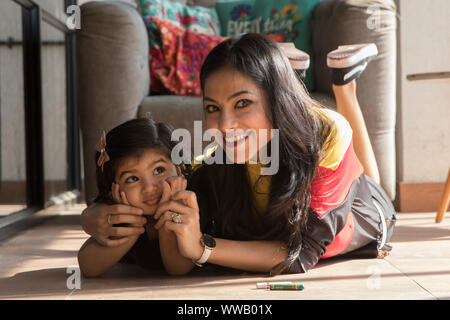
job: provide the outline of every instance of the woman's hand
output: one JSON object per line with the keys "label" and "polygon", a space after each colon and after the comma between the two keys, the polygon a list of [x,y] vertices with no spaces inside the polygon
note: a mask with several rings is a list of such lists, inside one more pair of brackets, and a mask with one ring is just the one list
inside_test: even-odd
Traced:
{"label": "woman's hand", "polygon": [[[118,184],[113,183],[112,188],[112,195],[115,202],[118,203],[130,206],[132,206],[128,200],[126,195],[125,192],[121,191]],[[157,230],[154,229],[154,220],[152,219],[144,218],[146,221],[145,226],[144,224],[145,231],[149,240],[153,240],[157,238],[158,237]],[[124,227],[141,227],[141,225],[131,224],[127,223]]]}
{"label": "woman's hand", "polygon": [[[159,203],[158,207],[167,202],[171,200],[172,195],[179,191],[185,190],[187,186],[187,180],[180,176],[174,176],[168,178],[162,182],[162,196]],[[164,228],[160,228],[157,230],[161,234],[172,234],[174,233]],[[159,221],[156,217],[156,210],[153,219],[154,223],[153,228],[155,228],[155,224]],[[184,204],[183,200],[179,200],[180,203]]]}
{"label": "woman's hand", "polygon": [[[81,223],[84,231],[89,234],[100,244],[109,247],[120,246],[128,241],[129,237],[139,235],[145,231],[143,227],[147,220],[142,216],[143,212],[141,209],[122,204],[112,205],[94,203],[83,211],[81,217]],[[114,227],[113,224],[121,224],[126,223],[132,225],[128,227]],[[117,186],[112,188],[118,188],[118,184]],[[115,237],[115,239],[109,238],[111,237]]]}
{"label": "woman's hand", "polygon": [[[194,266],[191,260],[182,256],[178,247],[178,240],[176,234],[172,231],[165,228],[160,228],[156,231],[158,232],[161,257],[167,272],[172,275],[183,275],[191,271]],[[166,203],[171,200],[171,197],[174,193],[185,190],[187,185],[186,180],[181,177],[172,177],[162,182],[162,187],[163,191],[159,206]],[[159,221],[153,220],[157,223]]]}
{"label": "woman's hand", "polygon": [[[201,256],[204,249],[200,242],[202,234],[200,228],[199,213],[199,209],[196,196],[194,192],[184,190],[180,190],[173,193],[167,201],[161,202],[155,213],[154,218],[158,221],[154,228],[158,230],[162,228],[168,231],[172,231],[176,235],[179,252],[184,258],[198,260]],[[171,215],[175,213],[179,214],[181,222],[177,223],[173,222]]]}

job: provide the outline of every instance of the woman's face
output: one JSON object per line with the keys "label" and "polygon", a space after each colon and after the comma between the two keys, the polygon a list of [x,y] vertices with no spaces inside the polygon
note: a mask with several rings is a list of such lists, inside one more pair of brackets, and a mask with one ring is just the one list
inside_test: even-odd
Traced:
{"label": "woman's face", "polygon": [[116,171],[115,182],[119,184],[120,191],[125,192],[127,199],[131,205],[142,209],[146,215],[153,215],[161,199],[163,191],[162,182],[170,177],[177,176],[180,172],[172,162],[163,152],[158,149],[144,150],[140,155],[133,157],[125,158],[119,165]]}
{"label": "woman's face", "polygon": [[265,92],[254,84],[251,78],[230,67],[218,70],[209,75],[205,80],[203,102],[206,126],[207,129],[217,129],[221,134],[216,140],[219,144],[226,152],[229,159],[234,159],[234,162],[249,161],[261,147],[263,147],[270,139],[270,130],[272,127],[267,115],[269,112],[268,100]]}

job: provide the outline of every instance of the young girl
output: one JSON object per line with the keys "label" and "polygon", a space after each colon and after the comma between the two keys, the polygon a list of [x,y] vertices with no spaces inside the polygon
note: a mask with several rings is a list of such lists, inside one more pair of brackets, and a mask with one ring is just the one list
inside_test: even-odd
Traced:
{"label": "young girl", "polygon": [[[190,260],[183,257],[179,254],[175,236],[172,232],[162,228],[157,231],[154,227],[154,221],[152,217],[158,205],[173,198],[186,203],[189,198],[195,195],[186,190],[186,181],[181,174],[189,175],[190,166],[175,166],[172,162],[170,157],[171,151],[175,144],[171,139],[171,128],[164,123],[156,123],[149,119],[142,118],[128,121],[112,129],[107,135],[103,134],[98,145],[96,154],[98,195],[94,202],[109,204],[118,203],[140,208],[146,217],[140,217],[141,223],[137,224],[126,215],[108,215],[106,219],[109,225],[113,226],[116,233],[120,231],[131,227],[140,228],[141,235],[131,235],[125,243],[115,247],[106,247],[100,244],[92,237],[87,240],[80,249],[78,255],[79,266],[84,275],[90,277],[98,276],[106,272],[118,262],[137,264],[148,269],[160,269],[164,267],[169,274],[184,274],[190,271],[194,265]],[[179,215],[171,212],[173,222],[179,221]],[[146,220],[145,229],[140,227]],[[194,213],[196,208],[190,208]]]}

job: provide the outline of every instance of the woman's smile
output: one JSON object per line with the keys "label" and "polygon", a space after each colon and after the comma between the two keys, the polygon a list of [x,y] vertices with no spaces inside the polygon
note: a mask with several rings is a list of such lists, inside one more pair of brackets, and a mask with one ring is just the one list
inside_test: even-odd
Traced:
{"label": "woman's smile", "polygon": [[228,147],[234,147],[238,146],[243,143],[243,142],[248,140],[248,135],[246,134],[242,134],[238,135],[235,135],[231,137],[228,135],[224,136],[225,144]]}

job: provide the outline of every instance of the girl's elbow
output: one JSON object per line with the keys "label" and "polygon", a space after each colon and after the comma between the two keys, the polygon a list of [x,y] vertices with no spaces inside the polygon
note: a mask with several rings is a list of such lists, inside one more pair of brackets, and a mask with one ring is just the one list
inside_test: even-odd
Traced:
{"label": "girl's elbow", "polygon": [[81,274],[86,278],[93,278],[101,276],[104,273],[99,270],[95,270],[89,267],[85,262],[82,255],[81,256],[79,252],[78,255],[78,263],[80,270]]}
{"label": "girl's elbow", "polygon": [[90,270],[89,268],[83,267],[81,264],[80,266],[80,270],[83,277],[88,278],[95,278],[100,276],[104,273],[97,270]]}

